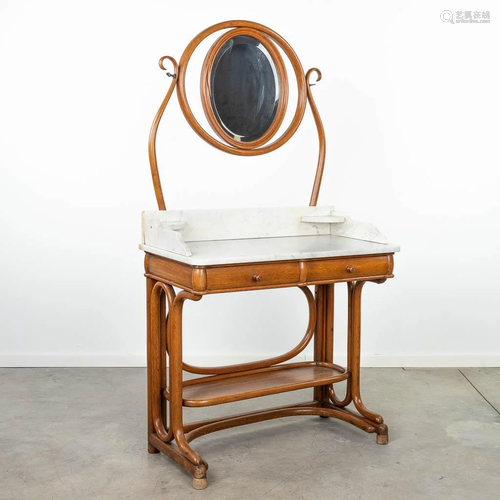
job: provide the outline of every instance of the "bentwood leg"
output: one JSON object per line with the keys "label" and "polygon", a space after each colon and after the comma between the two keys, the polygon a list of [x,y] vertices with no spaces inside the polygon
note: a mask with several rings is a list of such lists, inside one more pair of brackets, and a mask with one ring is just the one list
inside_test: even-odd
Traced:
{"label": "bentwood leg", "polygon": [[[316,286],[317,323],[314,340],[314,361],[333,363],[333,330],[334,308],[334,284]],[[329,396],[329,385],[314,387],[314,398],[320,406],[328,402]]]}
{"label": "bentwood leg", "polygon": [[[352,362],[352,297],[353,285],[352,281],[347,283],[348,299],[347,338],[347,371],[351,374]],[[346,407],[352,402],[351,385],[351,376],[350,375],[346,385],[346,391],[344,399],[340,400],[337,396],[333,385],[329,387],[329,398],[334,405],[338,407]]]}
{"label": "bentwood leg", "polygon": [[[323,345],[324,323],[324,285],[317,285],[315,288],[316,312],[316,327],[314,335],[314,361],[319,362],[324,361],[323,356]],[[314,401],[317,401],[319,406],[322,404],[323,398],[323,389],[320,385],[319,387],[314,387],[313,392]]]}
{"label": "bentwood leg", "polygon": [[[365,281],[347,282],[348,292],[348,335],[347,358],[347,368],[349,375],[344,399],[340,400],[336,395],[333,385],[323,387],[327,390],[327,400],[321,400],[323,406],[332,410],[332,417],[342,419],[370,433],[377,433],[377,444],[388,444],[388,429],[380,415],[369,410],[364,404],[361,398],[360,387],[360,357],[361,335],[361,292]],[[332,362],[333,350],[333,284],[330,292],[327,287],[331,286],[326,284],[324,292],[318,291],[318,309],[324,315],[321,329],[323,341],[323,355],[325,361]],[[346,408],[350,403],[354,403],[358,413]],[[319,397],[323,397],[322,393]]]}
{"label": "bentwood leg", "polygon": [[147,389],[148,411],[148,453],[157,453],[160,451],[149,443],[149,437],[154,433],[153,414],[152,409],[153,401],[152,378],[152,372],[151,368],[153,362],[152,358],[151,325],[151,297],[154,284],[154,280],[150,278],[146,278],[146,303],[147,307],[146,311],[147,321]]}
{"label": "bentwood leg", "polygon": [[[147,375],[148,379],[148,449],[151,454],[161,451],[183,467],[193,478],[193,486],[197,489],[206,488],[206,473],[208,466],[188,444],[184,435],[182,412],[182,306],[185,299],[198,300],[202,297],[183,291],[176,296],[171,286],[147,277],[148,339],[147,353],[148,357]],[[164,398],[163,393],[166,388],[166,359],[167,349],[169,353],[169,370],[168,405]],[[166,311],[167,298],[169,306],[169,316],[167,324]]]}
{"label": "bentwood leg", "polygon": [[189,445],[186,439],[183,423],[182,386],[182,314],[184,301],[187,299],[197,301],[201,299],[201,295],[195,295],[186,291],[181,291],[175,298],[172,305],[172,310],[169,315],[170,326],[169,341],[169,378],[170,420],[175,441],[180,452],[189,463],[189,468],[182,463],[181,464],[193,477],[193,487],[196,489],[203,489],[207,487],[206,473],[208,466],[202,459]]}
{"label": "bentwood leg", "polygon": [[388,444],[388,429],[380,415],[367,409],[362,400],[360,389],[360,355],[361,333],[361,294],[365,281],[357,281],[352,284],[351,292],[349,295],[349,309],[351,313],[350,319],[351,323],[349,332],[350,340],[350,361],[351,365],[349,368],[351,375],[349,381],[352,399],[357,410],[362,416],[376,424],[377,444]]}

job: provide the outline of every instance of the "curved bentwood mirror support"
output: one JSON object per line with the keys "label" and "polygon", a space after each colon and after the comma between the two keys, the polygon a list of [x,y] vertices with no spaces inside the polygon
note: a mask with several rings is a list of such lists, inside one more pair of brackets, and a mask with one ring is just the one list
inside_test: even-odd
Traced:
{"label": "curved bentwood mirror support", "polygon": [[[289,44],[279,35],[265,26],[248,21],[228,21],[209,27],[194,38],[186,48],[178,64],[171,56],[164,56],[158,64],[165,70],[164,61],[168,59],[172,63],[174,74],[166,72],[173,80],[152,125],[149,142],[149,154],[155,192],[160,210],[166,210],[157,164],[155,143],[158,126],[175,86],[182,112],[192,128],[200,137],[213,146],[227,153],[244,156],[254,156],[268,153],[282,146],[293,136],[302,120],[308,99],[313,114],[319,137],[319,156],[310,205],[316,205],[324,167],[325,155],[325,136],[323,126],[311,92],[309,80],[314,71],[319,82],[322,73],[314,67],[305,73],[297,56]],[[227,30],[215,42],[206,55],[201,72],[200,88],[202,103],[206,118],[219,140],[206,131],[194,117],[187,98],[185,86],[186,71],[193,52],[205,38],[220,30]],[[297,100],[295,113],[289,125],[278,139],[268,143],[275,136],[283,122],[288,104],[288,76],[281,52],[287,56],[291,64],[297,85]]]}

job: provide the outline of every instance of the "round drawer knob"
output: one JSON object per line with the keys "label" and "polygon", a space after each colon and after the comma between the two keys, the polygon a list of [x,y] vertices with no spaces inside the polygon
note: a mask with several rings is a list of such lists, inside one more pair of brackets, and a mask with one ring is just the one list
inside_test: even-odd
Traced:
{"label": "round drawer knob", "polygon": [[346,269],[348,273],[354,273],[356,269],[354,266],[348,266]]}
{"label": "round drawer knob", "polygon": [[252,281],[258,282],[262,281],[262,276],[258,275],[259,274],[254,274],[252,278],[254,280]]}

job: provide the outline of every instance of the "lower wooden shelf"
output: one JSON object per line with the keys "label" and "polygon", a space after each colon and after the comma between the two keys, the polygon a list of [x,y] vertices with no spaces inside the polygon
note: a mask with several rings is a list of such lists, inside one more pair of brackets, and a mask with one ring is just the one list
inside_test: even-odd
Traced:
{"label": "lower wooden shelf", "polygon": [[[328,363],[321,363],[308,362],[281,365],[252,371],[205,377],[186,381],[183,384],[183,405],[187,407],[200,407],[220,404],[296,390],[339,382],[346,379],[350,376],[343,367]],[[164,397],[169,398],[168,389],[164,389]]]}

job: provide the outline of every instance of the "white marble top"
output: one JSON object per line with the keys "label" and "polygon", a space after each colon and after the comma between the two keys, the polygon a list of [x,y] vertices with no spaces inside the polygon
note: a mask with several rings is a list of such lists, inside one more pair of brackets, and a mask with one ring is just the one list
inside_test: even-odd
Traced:
{"label": "white marble top", "polygon": [[381,254],[391,253],[399,251],[399,247],[391,244],[377,243],[329,234],[315,235],[244,239],[235,239],[208,241],[191,241],[188,246],[191,251],[191,256],[183,255],[142,243],[139,248],[147,252],[189,264],[202,266],[254,262],[307,259],[318,258]]}

